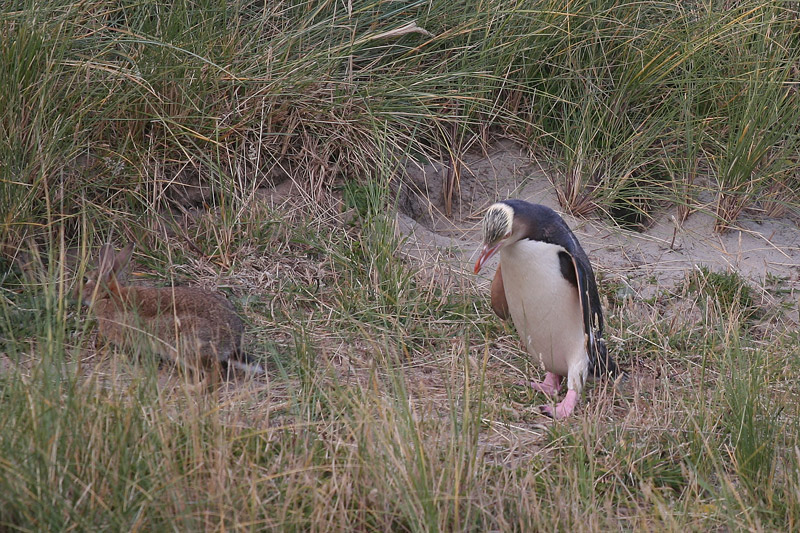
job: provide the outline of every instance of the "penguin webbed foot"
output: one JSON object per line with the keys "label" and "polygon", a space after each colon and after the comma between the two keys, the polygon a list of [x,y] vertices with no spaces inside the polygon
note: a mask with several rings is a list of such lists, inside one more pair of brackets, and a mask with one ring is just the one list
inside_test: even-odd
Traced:
{"label": "penguin webbed foot", "polygon": [[527,386],[538,392],[540,392],[548,396],[553,397],[559,394],[562,377],[556,374],[547,371],[544,381],[540,382],[530,381],[520,382],[517,384]]}
{"label": "penguin webbed foot", "polygon": [[540,412],[553,419],[562,419],[571,415],[578,402],[579,396],[575,390],[568,390],[563,400],[555,406],[551,405],[543,405],[539,406]]}

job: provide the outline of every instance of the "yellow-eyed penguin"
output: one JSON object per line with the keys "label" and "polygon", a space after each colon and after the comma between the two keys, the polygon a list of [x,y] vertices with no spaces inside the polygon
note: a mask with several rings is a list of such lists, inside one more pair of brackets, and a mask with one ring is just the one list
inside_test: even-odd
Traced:
{"label": "yellow-eyed penguin", "polygon": [[574,410],[587,377],[614,376],[620,374],[617,365],[608,353],[603,338],[603,316],[594,274],[589,260],[574,234],[560,216],[548,207],[515,199],[497,202],[488,208],[483,223],[483,247],[474,269],[476,275],[491,257],[500,252],[500,261],[491,289],[492,308],[502,318],[511,317],[528,353],[542,363],[547,373],[542,383],[530,382],[531,387],[550,396],[558,395],[562,378],[566,376],[568,392],[562,401],[555,406],[543,405],[541,411],[554,418],[564,418]]}

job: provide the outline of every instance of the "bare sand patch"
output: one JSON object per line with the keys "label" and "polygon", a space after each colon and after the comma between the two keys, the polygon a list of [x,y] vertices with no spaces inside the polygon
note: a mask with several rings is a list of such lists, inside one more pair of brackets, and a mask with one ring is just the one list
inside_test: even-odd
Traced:
{"label": "bare sand patch", "polygon": [[[637,298],[650,298],[661,288],[670,288],[685,279],[687,273],[701,265],[713,271],[736,271],[758,288],[768,284],[768,277],[780,278],[784,284],[783,298],[797,302],[800,286],[800,230],[797,213],[791,211],[783,218],[758,217],[747,212],[733,229],[721,234],[713,231],[712,206],[697,208],[681,225],[676,222],[673,208],[665,208],[654,212],[652,224],[641,232],[623,228],[599,217],[580,219],[571,216],[561,208],[547,168],[538,164],[521,146],[509,141],[502,141],[481,154],[474,154],[464,158],[464,168],[460,175],[460,197],[454,204],[452,216],[445,216],[442,188],[447,169],[441,164],[408,164],[405,178],[399,191],[397,229],[404,240],[403,252],[434,276],[458,281],[461,286],[477,285],[478,290],[488,290],[488,284],[494,272],[493,264],[477,279],[471,273],[480,243],[480,221],[484,210],[495,201],[514,197],[549,206],[561,214],[577,235],[600,277],[619,283]],[[799,320],[796,306],[789,316],[796,324]],[[768,305],[772,296],[761,290]]]}

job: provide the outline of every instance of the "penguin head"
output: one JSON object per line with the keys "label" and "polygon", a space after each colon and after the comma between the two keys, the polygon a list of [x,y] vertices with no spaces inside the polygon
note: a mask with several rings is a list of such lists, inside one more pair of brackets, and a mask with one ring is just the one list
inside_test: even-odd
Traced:
{"label": "penguin head", "polygon": [[483,248],[474,268],[476,274],[480,271],[488,260],[498,252],[504,246],[519,239],[522,236],[517,235],[515,239],[514,208],[506,202],[498,202],[489,207],[483,220]]}

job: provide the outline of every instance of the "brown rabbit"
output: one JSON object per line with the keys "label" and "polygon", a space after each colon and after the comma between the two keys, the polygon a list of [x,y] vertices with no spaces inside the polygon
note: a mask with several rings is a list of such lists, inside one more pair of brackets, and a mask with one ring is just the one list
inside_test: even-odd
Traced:
{"label": "brown rabbit", "polygon": [[[134,348],[143,343],[160,356],[196,371],[205,367],[218,368],[218,363],[226,363],[251,373],[264,373],[263,368],[240,351],[244,328],[243,323],[230,302],[219,294],[191,287],[146,288],[126,286],[118,277],[129,261],[135,245],[130,243],[116,255],[111,244],[104,244],[100,251],[98,268],[87,275],[82,291],[82,302],[92,308],[98,320],[99,336],[124,349]],[[76,293],[82,290],[78,286]]]}

